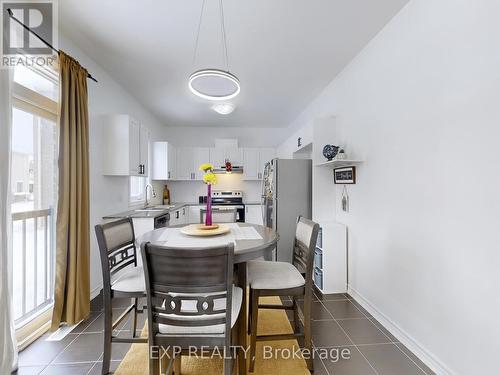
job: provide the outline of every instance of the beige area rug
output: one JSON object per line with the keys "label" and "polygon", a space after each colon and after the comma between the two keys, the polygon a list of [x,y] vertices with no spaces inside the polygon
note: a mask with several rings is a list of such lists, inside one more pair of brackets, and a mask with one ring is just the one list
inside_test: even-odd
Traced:
{"label": "beige area rug", "polygon": [[[257,351],[255,367],[254,375],[310,375],[304,360],[299,358],[286,358],[287,349],[293,350],[298,348],[297,340],[287,340],[285,341],[257,342]],[[121,375],[141,375],[149,374],[148,348],[148,344],[133,344],[114,374]],[[292,333],[292,328],[284,310],[271,310],[263,309],[259,311],[258,334]],[[223,374],[223,361],[220,359],[210,359],[190,358],[183,355],[181,373],[183,375],[218,375]],[[263,359],[263,345],[271,346],[276,351],[285,349],[284,356],[280,356],[270,359]],[[280,299],[276,297],[261,298],[261,302],[267,303],[280,304]],[[143,331],[143,336],[147,336],[146,326]]]}

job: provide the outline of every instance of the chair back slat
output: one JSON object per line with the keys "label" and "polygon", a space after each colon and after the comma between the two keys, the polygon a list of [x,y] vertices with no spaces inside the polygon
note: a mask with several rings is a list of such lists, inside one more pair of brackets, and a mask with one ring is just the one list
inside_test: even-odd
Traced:
{"label": "chair back slat", "polygon": [[232,243],[225,246],[189,249],[160,246],[144,242],[141,246],[146,283],[146,287],[148,302],[148,319],[152,323],[149,327],[150,331],[150,337],[155,337],[159,333],[158,324],[187,327],[184,334],[189,336],[189,327],[202,327],[224,324],[226,332],[230,332],[231,324],[233,264],[234,254],[234,247]]}
{"label": "chair back slat", "polygon": [[135,243],[135,236],[132,219],[126,218],[104,224],[95,225],[95,230],[100,252],[101,264],[104,288],[111,288],[111,280],[112,276],[129,266],[137,266],[137,253]]}
{"label": "chair back slat", "polygon": [[293,264],[300,272],[306,275],[306,282],[312,280],[314,260],[314,254],[320,225],[308,219],[299,216],[297,220],[296,232],[293,253]]}

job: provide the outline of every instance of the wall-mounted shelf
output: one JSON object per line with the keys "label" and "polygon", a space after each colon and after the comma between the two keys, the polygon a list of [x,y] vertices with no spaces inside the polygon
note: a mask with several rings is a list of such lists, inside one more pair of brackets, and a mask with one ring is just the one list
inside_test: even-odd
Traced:
{"label": "wall-mounted shelf", "polygon": [[332,159],[334,160],[324,162],[324,163],[317,164],[314,166],[321,167],[326,167],[337,168],[341,167],[354,166],[359,164],[363,162],[359,160],[341,159]]}

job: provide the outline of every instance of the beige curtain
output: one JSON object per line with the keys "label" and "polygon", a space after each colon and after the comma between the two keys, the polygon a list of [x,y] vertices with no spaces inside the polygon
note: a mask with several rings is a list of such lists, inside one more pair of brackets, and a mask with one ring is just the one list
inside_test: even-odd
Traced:
{"label": "beige curtain", "polygon": [[57,329],[61,322],[75,324],[88,316],[90,311],[89,232],[89,167],[87,72],[77,61],[60,51],[60,100],[59,123],[60,134],[59,149],[59,186],[57,220],[55,287],[54,296],[54,307],[52,319],[52,330]]}

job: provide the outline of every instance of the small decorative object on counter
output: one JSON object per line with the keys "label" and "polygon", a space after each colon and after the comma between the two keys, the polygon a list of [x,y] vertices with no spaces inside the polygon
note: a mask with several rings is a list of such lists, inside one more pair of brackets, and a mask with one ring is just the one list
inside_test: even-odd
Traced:
{"label": "small decorative object on counter", "polygon": [[340,149],[336,157],[339,160],[344,160],[348,157],[347,156],[345,152],[344,149]]}
{"label": "small decorative object on counter", "polygon": [[226,160],[225,165],[226,173],[232,173],[232,165],[230,161]]}
{"label": "small decorative object on counter", "polygon": [[207,183],[207,201],[205,221],[205,226],[212,226],[212,209],[211,186],[217,184],[217,176],[213,173],[214,167],[211,163],[205,163],[199,166],[199,170],[205,172],[203,176],[203,180],[206,185]]}
{"label": "small decorative object on counter", "polygon": [[325,158],[327,158],[328,161],[331,161],[337,154],[339,150],[339,147],[337,146],[326,144],[323,149],[323,154]]}
{"label": "small decorative object on counter", "polygon": [[165,185],[163,192],[163,205],[170,205],[170,192],[167,185]]}

